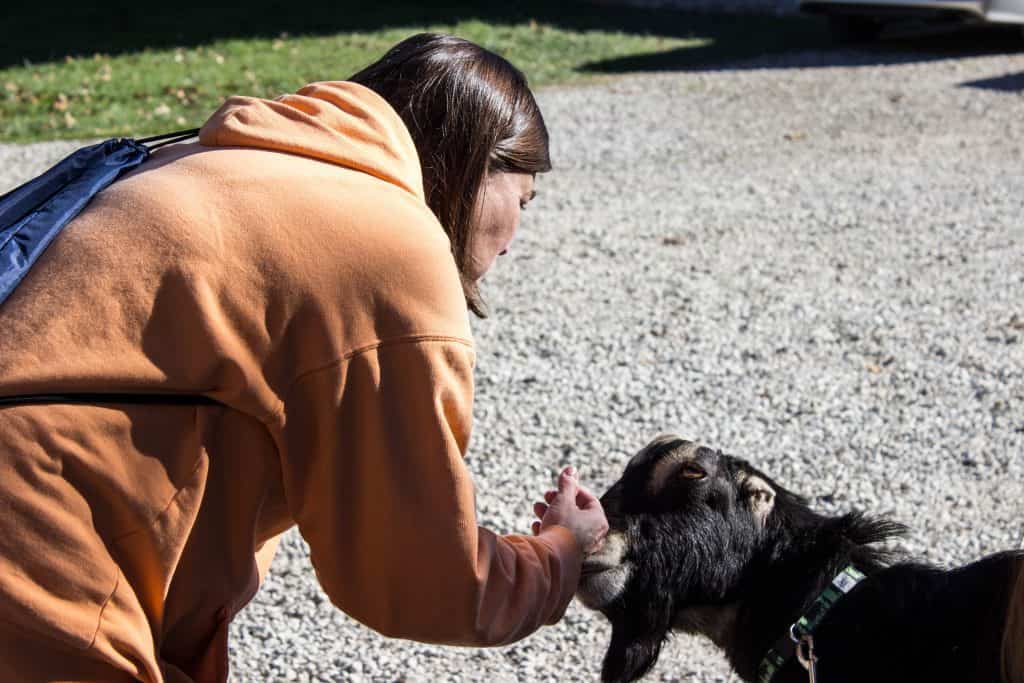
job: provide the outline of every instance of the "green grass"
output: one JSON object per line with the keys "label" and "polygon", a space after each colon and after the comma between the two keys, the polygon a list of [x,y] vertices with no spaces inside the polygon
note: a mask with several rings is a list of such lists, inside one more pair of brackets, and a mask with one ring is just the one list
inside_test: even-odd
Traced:
{"label": "green grass", "polygon": [[802,19],[713,17],[658,10],[640,10],[567,1],[526,0],[505,5],[459,1],[443,4],[399,1],[379,4],[308,0],[302,5],[275,0],[249,0],[243,13],[233,8],[192,6],[184,0],[160,8],[121,0],[91,5],[53,0],[38,7],[24,5],[5,20],[5,40],[0,45],[0,139],[13,141],[151,134],[200,125],[232,93],[272,98],[316,80],[343,79],[380,56],[391,44],[424,29],[454,33],[498,52],[523,69],[534,87],[579,82],[616,72],[678,68],[811,44],[820,39],[819,25]]}
{"label": "green grass", "polygon": [[[9,68],[0,71],[3,95],[0,105],[0,138],[21,141],[55,138],[98,137],[125,134],[142,134],[200,125],[225,97],[234,93],[271,98],[315,80],[343,79],[421,27],[413,27],[334,35],[223,40],[189,48],[150,49],[115,56],[99,54],[34,65]],[[424,28],[454,33],[499,52],[523,69],[535,86],[579,80],[581,65],[598,59],[657,52],[702,44],[707,40],[628,35],[609,31],[574,32],[543,25],[491,25],[477,20],[447,26],[439,25]]]}
{"label": "green grass", "polygon": [[[85,3],[80,0],[49,0],[19,4],[5,13],[0,44],[0,140],[29,141],[59,138],[84,139],[123,135],[145,135],[201,125],[229,94],[273,97],[316,80],[343,79],[377,58],[390,46],[414,32],[433,30],[458,34],[498,52],[524,70],[534,86],[575,83],[627,72],[712,68],[765,54],[827,47],[831,42],[823,18],[715,15],[633,8],[580,0],[518,0],[502,3],[465,0],[351,2],[344,0],[249,0],[241,7],[187,0],[156,4],[125,0]],[[927,59],[1020,51],[1018,31],[1011,37],[971,36],[890,42],[879,49],[878,59],[885,63],[893,51],[902,51],[901,58]]]}

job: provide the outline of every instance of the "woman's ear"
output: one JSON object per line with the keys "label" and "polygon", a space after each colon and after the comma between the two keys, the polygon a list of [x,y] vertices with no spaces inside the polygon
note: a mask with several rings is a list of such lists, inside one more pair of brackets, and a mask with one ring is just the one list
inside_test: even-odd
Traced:
{"label": "woman's ear", "polygon": [[667,630],[639,633],[631,631],[629,625],[621,622],[613,622],[611,640],[603,662],[601,678],[604,683],[629,683],[643,677],[657,661],[663,643],[667,635]]}

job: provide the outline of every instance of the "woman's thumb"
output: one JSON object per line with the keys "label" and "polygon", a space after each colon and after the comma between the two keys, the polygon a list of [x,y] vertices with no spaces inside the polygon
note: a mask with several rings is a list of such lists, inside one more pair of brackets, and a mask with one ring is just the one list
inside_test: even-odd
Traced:
{"label": "woman's thumb", "polygon": [[569,500],[575,502],[576,497],[578,490],[578,483],[575,470],[571,465],[562,471],[559,477],[558,484],[559,494],[565,496]]}
{"label": "woman's thumb", "polygon": [[576,500],[577,506],[581,509],[586,509],[592,507],[596,504],[599,505],[600,503],[599,499],[585,486],[581,484],[577,484],[578,491]]}

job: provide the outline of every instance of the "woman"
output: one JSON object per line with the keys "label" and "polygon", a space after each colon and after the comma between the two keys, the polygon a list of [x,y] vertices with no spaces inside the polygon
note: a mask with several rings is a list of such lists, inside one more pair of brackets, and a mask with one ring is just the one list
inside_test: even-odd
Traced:
{"label": "woman", "polygon": [[398,45],[348,82],[316,83],[273,101],[233,96],[203,125],[198,144],[173,145],[103,192],[65,229],[0,311],[0,395],[98,391],[207,395],[222,406],[72,405],[18,406],[0,412],[0,680],[207,681],[227,678],[227,624],[257,590],[280,533],[297,523],[325,592],[344,611],[385,635],[439,643],[490,645],[512,642],[560,618],[576,587],[582,555],[598,543],[608,527],[598,502],[564,471],[557,491],[535,506],[534,536],[499,536],[476,526],[472,482],[462,459],[470,434],[474,353],[466,308],[484,310],[476,283],[512,242],[521,209],[533,196],[533,176],[550,168],[544,122],[522,75],[504,60],[470,43],[446,36],[419,35]]}

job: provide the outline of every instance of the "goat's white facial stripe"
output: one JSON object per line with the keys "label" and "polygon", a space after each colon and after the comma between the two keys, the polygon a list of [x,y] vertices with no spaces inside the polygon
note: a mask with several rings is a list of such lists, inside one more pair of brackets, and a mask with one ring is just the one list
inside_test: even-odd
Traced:
{"label": "goat's white facial stripe", "polygon": [[663,488],[673,473],[681,464],[694,458],[699,445],[687,442],[660,460],[653,468],[649,482],[649,492],[653,495],[657,495]]}
{"label": "goat's white facial stripe", "polygon": [[746,473],[740,473],[738,480],[738,484],[744,496],[749,502],[752,513],[759,526],[763,528],[770,513],[774,506],[775,492],[768,483],[758,476]]}

